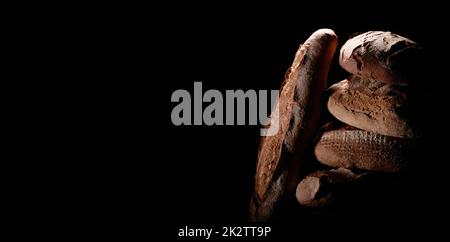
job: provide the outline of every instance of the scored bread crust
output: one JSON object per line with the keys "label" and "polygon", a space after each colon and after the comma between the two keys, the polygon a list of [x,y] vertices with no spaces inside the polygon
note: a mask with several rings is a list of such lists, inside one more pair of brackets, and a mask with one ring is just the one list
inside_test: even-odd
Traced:
{"label": "scored bread crust", "polygon": [[337,37],[331,29],[320,29],[312,34],[297,51],[292,65],[286,73],[277,104],[279,115],[272,115],[272,123],[275,116],[279,118],[279,129],[276,135],[262,138],[259,151],[255,180],[255,191],[250,206],[250,221],[264,221],[269,220],[277,204],[284,194],[294,194],[298,179],[300,164],[306,148],[313,138],[320,111],[321,103],[326,87],[326,82],[330,64],[337,45]]}
{"label": "scored bread crust", "polygon": [[375,171],[394,172],[399,171],[406,166],[406,153],[411,150],[412,140],[408,139],[386,136],[363,130],[347,125],[339,127],[327,124],[319,135],[318,141],[315,147],[314,152],[317,160],[326,165],[334,167],[343,167],[349,169],[355,168],[359,169]]}

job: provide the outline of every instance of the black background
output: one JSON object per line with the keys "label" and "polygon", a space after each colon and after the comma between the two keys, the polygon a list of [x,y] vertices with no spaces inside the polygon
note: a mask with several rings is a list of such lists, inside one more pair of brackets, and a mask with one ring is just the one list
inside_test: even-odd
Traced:
{"label": "black background", "polygon": [[[443,9],[432,4],[417,6],[403,4],[396,7],[387,3],[344,3],[334,4],[297,1],[296,3],[245,3],[233,4],[224,2],[208,3],[171,3],[155,6],[132,6],[110,12],[102,10],[109,17],[99,17],[89,29],[93,35],[102,37],[95,45],[101,50],[103,63],[98,65],[104,82],[100,104],[92,114],[103,118],[95,123],[102,140],[106,140],[98,158],[102,165],[95,165],[101,173],[93,172],[98,181],[88,189],[90,196],[101,198],[94,208],[104,212],[97,216],[131,227],[134,234],[176,236],[177,229],[186,225],[197,226],[247,225],[248,207],[252,191],[259,137],[259,126],[174,126],[169,118],[175,104],[170,101],[171,94],[178,89],[185,89],[193,94],[193,81],[203,81],[203,90],[212,89],[225,90],[278,89],[299,45],[319,28],[332,28],[339,37],[339,48],[353,33],[374,30],[388,30],[417,41],[427,52],[432,70],[427,81],[423,83],[424,97],[434,99],[422,119],[434,121],[423,147],[427,154],[417,158],[418,162],[426,164],[421,170],[422,176],[412,179],[423,181],[411,190],[413,200],[400,218],[396,217],[393,221],[407,224],[409,229],[401,230],[391,224],[389,214],[383,214],[388,228],[377,229],[361,224],[365,231],[383,236],[386,231],[406,233],[421,232],[426,224],[433,229],[431,235],[440,230],[434,216],[445,218],[443,191],[445,152],[448,144],[445,138],[448,133],[445,104],[445,79],[442,74],[445,64],[437,59],[447,51],[439,31],[445,31]],[[324,223],[318,230],[326,232],[335,227],[342,227],[354,234],[352,227],[359,223],[349,218],[338,222],[319,221],[303,228],[306,221],[283,227],[279,231],[291,235],[310,232],[311,227]],[[339,67],[335,59],[329,77],[330,84],[341,80],[349,75]],[[375,219],[370,218],[360,223],[381,225]]]}

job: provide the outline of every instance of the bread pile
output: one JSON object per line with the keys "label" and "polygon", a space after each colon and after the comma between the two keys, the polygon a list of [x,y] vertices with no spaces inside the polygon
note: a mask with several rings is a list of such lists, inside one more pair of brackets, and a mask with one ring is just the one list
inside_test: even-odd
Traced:
{"label": "bread pile", "polygon": [[[294,196],[301,205],[318,207],[329,206],[333,193],[328,189],[336,185],[350,183],[358,180],[367,174],[375,172],[399,172],[405,169],[408,163],[408,153],[419,136],[412,117],[409,90],[419,70],[410,69],[422,48],[413,41],[390,32],[371,31],[350,38],[340,49],[339,65],[351,74],[348,78],[333,85],[327,89],[326,84],[328,73],[337,44],[337,37],[333,31],[328,29],[317,30],[299,49],[281,89],[278,105],[280,130],[277,135],[263,138],[260,146],[255,181],[255,192],[250,205],[250,221],[265,221],[270,219],[274,212],[282,207],[283,202]],[[330,170],[319,170],[305,176],[303,169],[309,152],[313,153],[318,162],[330,167]],[[319,115],[325,105],[334,119],[318,130]]]}
{"label": "bread pile", "polygon": [[356,36],[348,40],[340,49],[339,64],[353,76],[329,87],[329,95],[327,103],[328,110],[340,123],[335,122],[326,124],[319,133],[317,142],[314,149],[314,153],[317,160],[326,165],[339,168],[341,172],[321,172],[325,178],[317,178],[317,173],[310,174],[299,183],[296,192],[297,199],[302,205],[311,206],[326,206],[329,199],[330,194],[321,190],[320,184],[324,182],[328,184],[335,181],[329,177],[338,174],[353,174],[346,179],[342,182],[351,182],[360,177],[345,169],[357,169],[361,171],[397,172],[402,170],[406,167],[409,154],[418,135],[413,124],[412,115],[408,113],[410,109],[408,90],[410,82],[399,68],[403,61],[407,61],[421,51],[421,47],[413,41],[390,32],[371,31]]}

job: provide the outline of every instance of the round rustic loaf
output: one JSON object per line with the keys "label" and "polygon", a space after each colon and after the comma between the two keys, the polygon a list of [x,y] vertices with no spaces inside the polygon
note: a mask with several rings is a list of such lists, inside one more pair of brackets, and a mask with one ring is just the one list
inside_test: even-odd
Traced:
{"label": "round rustic loaf", "polygon": [[390,83],[409,83],[413,79],[417,77],[416,73],[418,73],[422,65],[418,64],[422,60],[421,53],[422,55],[421,47],[416,43],[409,39],[390,32],[376,31],[369,31],[349,39],[341,48],[339,62],[344,69],[353,74],[363,77]]}

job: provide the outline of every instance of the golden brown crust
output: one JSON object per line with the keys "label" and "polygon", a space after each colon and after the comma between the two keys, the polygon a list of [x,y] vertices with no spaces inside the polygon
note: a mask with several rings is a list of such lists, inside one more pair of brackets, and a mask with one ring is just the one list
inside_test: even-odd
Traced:
{"label": "golden brown crust", "polygon": [[343,128],[325,131],[318,137],[320,137],[314,151],[316,158],[322,163],[334,167],[342,167],[350,169],[354,168],[368,170],[376,171],[395,172],[400,170],[406,166],[406,154],[412,143],[412,140],[381,135],[371,132],[358,129],[350,126]]}
{"label": "golden brown crust", "polygon": [[330,95],[327,106],[331,114],[341,121],[352,126],[365,130],[389,136],[412,138],[416,136],[414,132],[409,117],[405,116],[406,102],[406,95],[403,91],[391,84],[358,78],[357,77],[350,80],[344,80],[334,85],[329,88]]}
{"label": "golden brown crust", "polygon": [[326,88],[326,81],[331,60],[337,45],[337,37],[333,31],[328,29],[321,29],[312,34],[310,38],[302,45],[297,52],[293,63],[286,76],[280,92],[278,104],[279,112],[279,129],[276,135],[263,138],[260,146],[255,181],[255,192],[250,207],[250,219],[254,221],[263,221],[269,219],[277,202],[285,193],[294,193],[298,180],[298,174],[304,150],[313,137],[320,111],[321,100]]}

